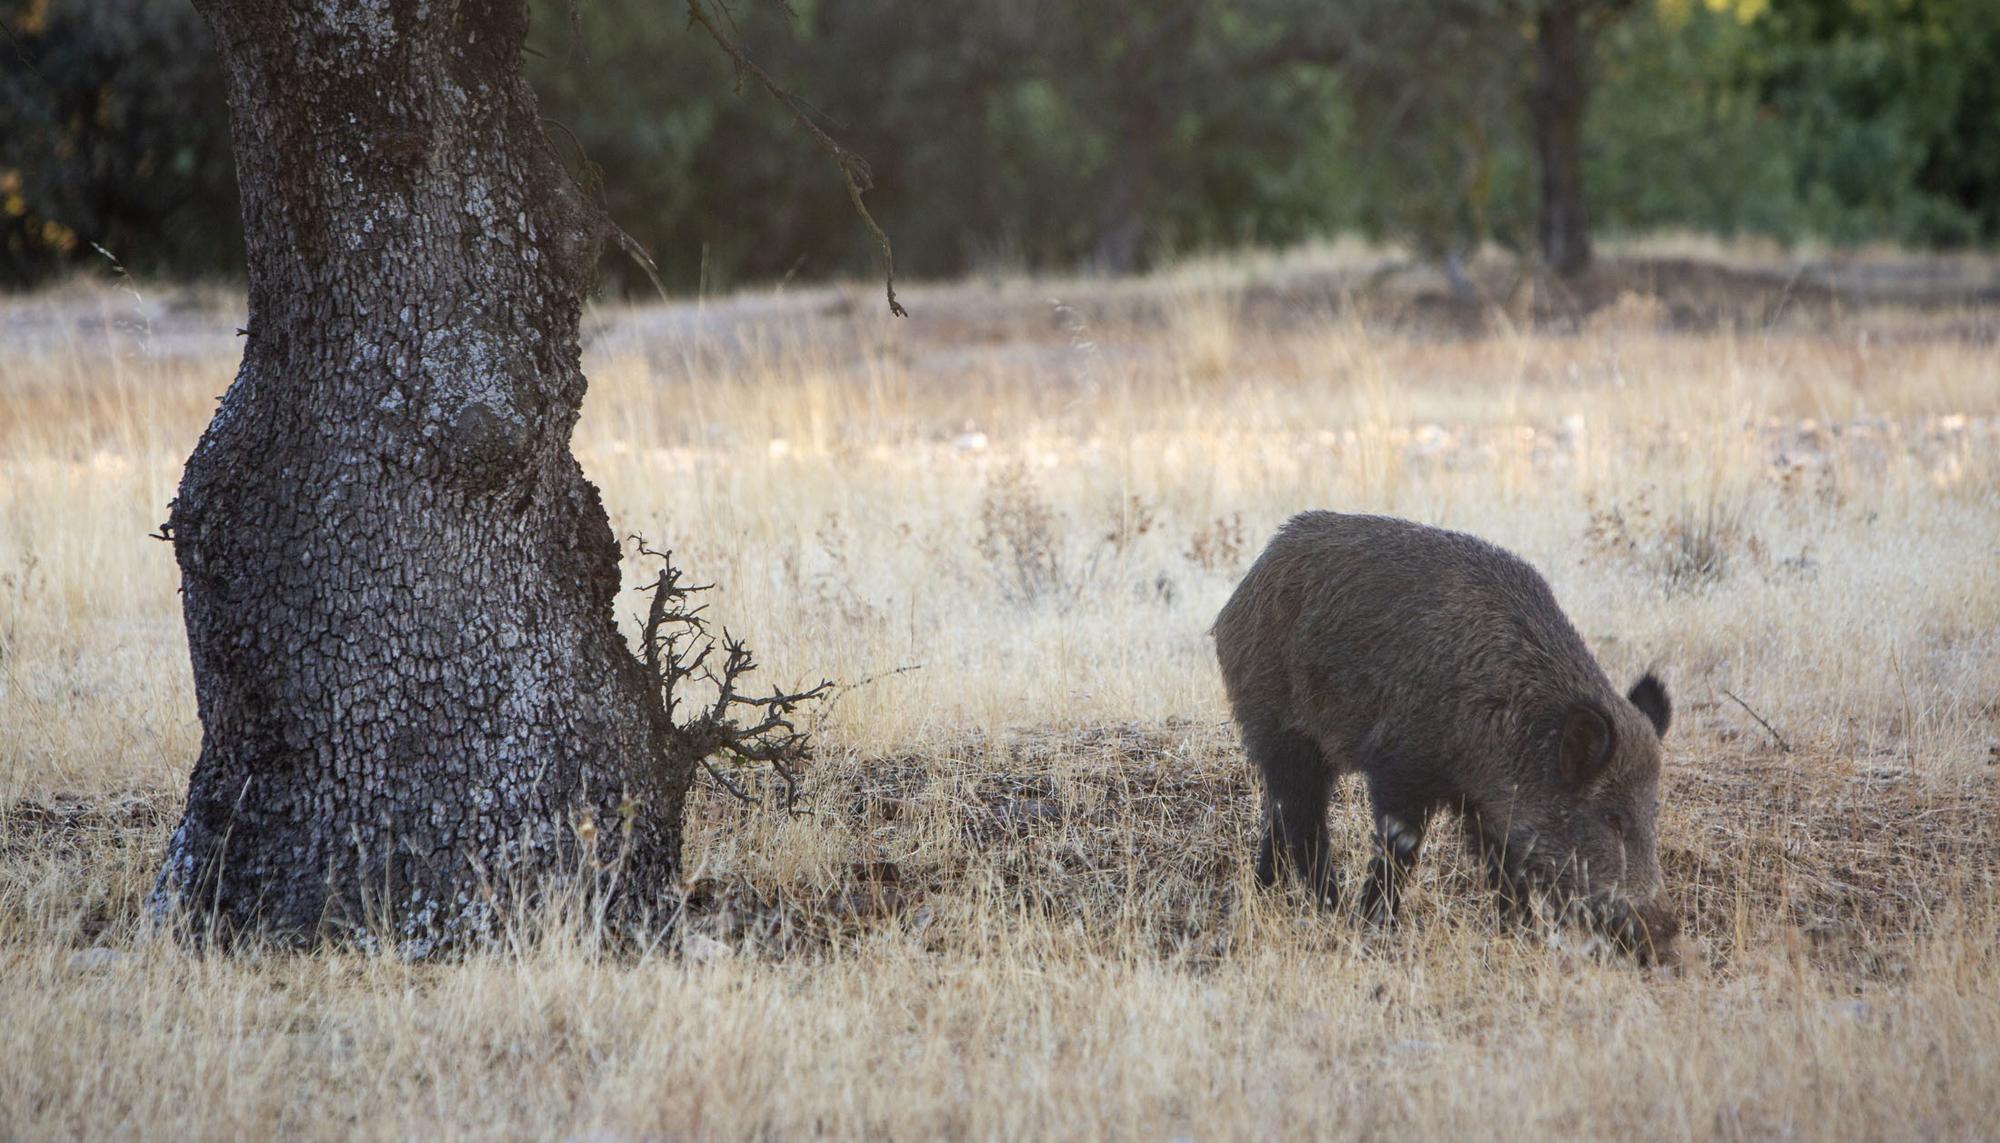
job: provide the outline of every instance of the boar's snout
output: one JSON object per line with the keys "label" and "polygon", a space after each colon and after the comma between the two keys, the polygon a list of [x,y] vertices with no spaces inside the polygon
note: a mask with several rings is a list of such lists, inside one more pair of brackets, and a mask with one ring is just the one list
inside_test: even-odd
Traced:
{"label": "boar's snout", "polygon": [[1685,957],[1685,942],[1682,935],[1680,919],[1671,902],[1662,894],[1632,909],[1630,916],[1619,935],[1621,944],[1642,964],[1673,968],[1678,967]]}

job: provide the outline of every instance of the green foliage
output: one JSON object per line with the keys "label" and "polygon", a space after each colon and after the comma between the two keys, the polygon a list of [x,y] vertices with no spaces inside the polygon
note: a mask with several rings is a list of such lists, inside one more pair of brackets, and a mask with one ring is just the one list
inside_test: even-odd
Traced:
{"label": "green foliage", "polygon": [[1792,128],[1767,112],[1758,94],[1741,81],[1738,69],[1758,34],[1730,16],[1699,10],[1678,25],[1649,20],[1626,21],[1599,48],[1600,69],[1588,133],[1587,175],[1597,219],[1605,229],[1640,232],[1667,227],[1697,227],[1727,235],[1750,232],[1796,239],[1805,231],[1793,189],[1797,177],[1786,145]]}
{"label": "green foliage", "polygon": [[1820,146],[1795,150],[1808,230],[1842,240],[1884,235],[1920,243],[1953,244],[2000,238],[2000,45],[2000,5],[1969,0],[1778,0],[1757,27],[1761,34],[1744,70],[1767,104],[1802,137],[1819,140]]}
{"label": "green foliage", "polygon": [[[1531,245],[1536,190],[1527,109],[1535,0],[800,0],[735,0],[730,33],[781,82],[824,112],[823,126],[872,163],[877,188],[868,199],[908,274],[942,276],[994,268],[1131,267],[1159,255],[1360,230],[1435,256],[1490,241],[1521,250]],[[1583,0],[1596,38],[1583,163],[1592,216],[1603,230],[1683,229],[1941,245],[2000,242],[2000,2],[1960,0]],[[672,0],[583,0],[579,38],[565,0],[533,0],[530,68],[559,150],[597,187],[613,217],[657,256],[675,289],[723,289],[753,281],[873,273],[877,255],[829,160],[761,90],[745,85]],[[0,52],[0,283],[28,283],[108,248],[135,268],[192,276],[232,271],[242,258],[220,78],[200,21],[182,0],[0,0],[12,38]],[[646,285],[621,259],[606,261],[612,289]]]}
{"label": "green foliage", "polygon": [[1520,13],[1509,0],[1349,0],[1342,7],[1340,74],[1353,108],[1355,157],[1367,173],[1358,213],[1366,233],[1407,242],[1428,258],[1469,251],[1492,239],[1518,249],[1533,228],[1527,212],[1533,203],[1524,159],[1526,116],[1520,99],[1528,57]]}
{"label": "green foliage", "polygon": [[[1106,233],[1124,214],[1142,215],[1143,249],[1290,240],[1325,229],[1344,163],[1336,148],[1342,110],[1329,78],[1276,51],[1271,20],[1248,25],[1221,2],[1034,4],[979,2],[916,6],[896,0],[820,0],[793,5],[794,18],[772,4],[740,5],[732,34],[779,81],[825,112],[824,126],[872,163],[876,186],[869,205],[895,238],[907,273],[941,275],[994,266],[1063,267],[1099,257]],[[539,8],[532,74],[550,117],[568,126],[604,172],[605,201],[624,227],[662,259],[667,278],[682,288],[788,275],[867,272],[874,254],[826,160],[760,91],[736,88],[718,52],[663,15],[659,0],[598,0],[586,7],[580,45],[553,0]]]}
{"label": "green foliage", "polygon": [[1883,240],[1936,247],[2000,240],[2000,6],[1983,0],[1771,0],[1742,12],[1687,4],[1669,18],[1627,22],[1599,52],[1605,67],[1591,122],[1590,178],[1601,219],[1621,228],[1643,229],[1667,225],[1839,241]]}
{"label": "green foliage", "polygon": [[204,25],[188,6],[163,0],[21,0],[0,6],[9,34],[0,45],[0,285],[28,283],[80,261],[98,260],[94,242],[139,271],[202,274],[221,273],[241,264],[238,214],[222,85]]}

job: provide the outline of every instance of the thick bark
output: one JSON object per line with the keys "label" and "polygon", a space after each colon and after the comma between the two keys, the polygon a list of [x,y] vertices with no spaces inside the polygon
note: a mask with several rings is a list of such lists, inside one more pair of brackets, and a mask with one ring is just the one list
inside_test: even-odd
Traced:
{"label": "thick bark", "polygon": [[1541,8],[1536,18],[1536,71],[1531,103],[1539,177],[1539,239],[1545,263],[1559,275],[1571,276],[1588,268],[1592,254],[1582,170],[1582,133],[1589,91],[1587,69],[1588,47],[1581,2],[1558,0]]}
{"label": "thick bark", "polygon": [[622,855],[621,885],[664,889],[674,879],[686,771],[665,768],[670,730],[647,677],[613,623],[619,553],[600,502],[568,448],[584,391],[576,333],[604,225],[553,157],[518,65],[527,15],[517,0],[197,0],[215,31],[227,78],[249,261],[249,328],[240,372],[187,465],[170,519],[203,734],[184,819],[172,836],[152,902],[157,913],[185,908],[197,923],[303,939],[325,931],[390,932],[414,949],[485,934],[526,888],[575,871],[592,834],[599,856]]}
{"label": "thick bark", "polygon": [[1196,34],[1209,7],[1209,0],[1179,0],[1171,5],[1128,0],[1116,10],[1115,28],[1123,46],[1114,63],[1108,96],[1117,134],[1101,188],[1092,264],[1107,273],[1129,273],[1140,266],[1149,229],[1149,201],[1166,132],[1171,129],[1190,77],[1189,62]]}

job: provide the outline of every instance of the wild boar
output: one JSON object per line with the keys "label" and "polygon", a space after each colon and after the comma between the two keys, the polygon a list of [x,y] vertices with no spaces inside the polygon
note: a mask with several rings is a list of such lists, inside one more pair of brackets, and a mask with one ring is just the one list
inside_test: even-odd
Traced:
{"label": "wild boar", "polygon": [[1325,817],[1337,778],[1357,772],[1366,784],[1377,835],[1361,911],[1379,924],[1389,922],[1434,812],[1454,811],[1508,913],[1519,917],[1539,890],[1645,963],[1679,958],[1679,924],[1664,891],[1654,834],[1663,739],[1672,713],[1666,689],[1650,672],[1621,697],[1590,654],[1540,574],[1520,558],[1476,537],[1392,518],[1313,511],[1295,516],[1280,529],[1220,613],[1212,631],[1232,711],[1265,786],[1265,824],[1255,863],[1259,884],[1273,885],[1282,860],[1322,904],[1333,906],[1339,893]]}

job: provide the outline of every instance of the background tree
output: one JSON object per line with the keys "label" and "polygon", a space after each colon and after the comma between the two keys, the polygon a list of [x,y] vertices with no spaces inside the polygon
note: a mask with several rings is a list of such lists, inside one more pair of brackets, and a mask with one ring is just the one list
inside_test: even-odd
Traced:
{"label": "background tree", "polygon": [[1321,5],[1295,0],[1248,0],[1230,5],[1210,0],[1183,0],[1162,4],[1125,0],[1089,0],[1048,7],[1036,22],[1041,73],[1083,122],[1102,134],[1096,161],[1087,164],[1091,228],[1086,263],[1100,270],[1124,274],[1141,266],[1152,249],[1276,239],[1289,230],[1285,186],[1305,162],[1325,154],[1307,135],[1338,122],[1309,98],[1331,94],[1332,87],[1305,74],[1337,62],[1342,48]]}
{"label": "background tree", "polygon": [[[1521,252],[1534,248],[1547,268],[1565,277],[1587,270],[1592,256],[1586,142],[1595,45],[1602,31],[1634,6],[1632,0],[1430,0],[1422,5],[1379,0],[1347,0],[1331,9],[1345,14],[1346,60],[1340,70],[1356,110],[1357,133],[1378,166],[1376,227],[1413,245],[1421,256],[1443,262],[1458,284],[1457,262],[1490,239]],[[1532,191],[1514,185],[1531,171]],[[1532,200],[1532,232],[1524,213]]]}
{"label": "background tree", "polygon": [[1534,76],[1529,100],[1537,175],[1537,236],[1543,264],[1560,276],[1573,276],[1589,268],[1592,258],[1589,212],[1584,176],[1584,145],[1587,108],[1591,91],[1593,46],[1600,26],[1632,6],[1629,0],[1539,0],[1531,5]]}
{"label": "background tree", "polygon": [[1042,22],[1048,75],[1107,134],[1095,190],[1090,264],[1109,272],[1129,272],[1139,265],[1149,230],[1151,206],[1162,158],[1192,101],[1207,87],[1204,74],[1215,61],[1199,42],[1203,32],[1214,27],[1215,7],[1207,0],[1173,0],[1164,4],[1143,0],[1106,0],[1066,6],[1059,13],[1047,12]]}
{"label": "background tree", "polygon": [[206,29],[191,8],[148,0],[97,0],[93,3],[25,4],[0,11],[8,30],[0,45],[0,283],[31,281],[56,264],[97,259],[92,242],[118,253],[135,273],[219,274],[241,265],[242,252],[221,80]]}
{"label": "background tree", "polygon": [[1345,20],[1339,33],[1348,45],[1338,75],[1353,106],[1354,139],[1369,180],[1365,220],[1371,233],[1410,244],[1417,256],[1443,264],[1463,290],[1457,266],[1490,239],[1518,248],[1522,243],[1521,195],[1511,192],[1519,181],[1518,138],[1518,15],[1505,0],[1442,0],[1417,6],[1393,0],[1351,0],[1338,8]]}
{"label": "background tree", "polygon": [[[902,242],[911,273],[1138,264],[1148,257],[1366,229],[1440,259],[1487,241],[1569,265],[1565,235],[1669,229],[1945,245],[2000,241],[2000,134],[1993,122],[2000,57],[2000,5],[1944,0],[1188,0],[1133,6],[1125,0],[982,0],[914,5],[893,0],[798,0],[735,5],[733,33],[874,164],[873,209]],[[99,260],[87,241],[101,241],[135,268],[195,276],[242,265],[219,102],[220,70],[179,0],[0,0],[0,238],[4,281],[23,284]],[[791,119],[753,90],[738,95],[728,62],[653,0],[591,0],[578,52],[565,0],[533,0],[528,78],[597,168],[607,211],[660,258],[671,289],[868,273],[877,250],[827,190],[823,156],[799,145]],[[651,286],[623,264],[606,263],[613,289]],[[1538,53],[1549,64],[1541,122],[1537,132]]]}

